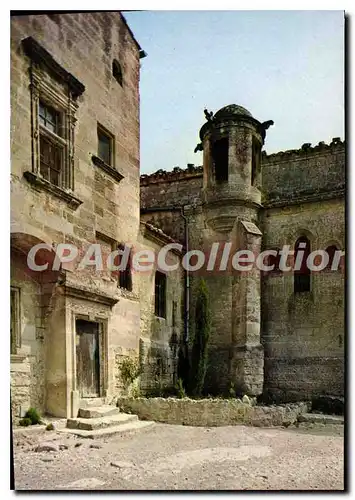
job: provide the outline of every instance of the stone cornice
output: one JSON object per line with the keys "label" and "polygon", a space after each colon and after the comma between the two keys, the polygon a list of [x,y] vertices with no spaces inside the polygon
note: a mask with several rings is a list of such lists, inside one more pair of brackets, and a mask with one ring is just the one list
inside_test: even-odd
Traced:
{"label": "stone cornice", "polygon": [[180,167],[176,167],[171,171],[159,170],[151,174],[145,174],[141,175],[140,180],[140,185],[144,186],[155,183],[166,182],[172,182],[187,179],[195,178],[203,176],[203,166],[198,166],[190,165],[185,169],[181,169]]}
{"label": "stone cornice", "polygon": [[307,203],[317,202],[322,201],[333,199],[340,199],[345,197],[345,189],[346,188],[342,189],[324,192],[315,192],[291,198],[265,200],[263,203],[263,208],[274,208],[300,204]]}
{"label": "stone cornice", "polygon": [[61,287],[63,290],[65,296],[73,297],[78,299],[91,301],[103,304],[107,306],[112,307],[119,301],[119,297],[110,295],[98,290],[94,290],[78,286],[72,283],[68,284],[64,283]]}
{"label": "stone cornice", "polygon": [[220,198],[216,197],[215,199],[209,199],[208,201],[204,201],[202,204],[203,207],[216,207],[227,206],[229,205],[234,207],[237,206],[243,206],[251,208],[256,209],[262,208],[262,205],[258,203],[248,200],[237,199],[230,197],[229,199],[228,197]]}
{"label": "stone cornice", "polygon": [[94,155],[92,155],[92,161],[94,165],[100,168],[109,175],[118,183],[125,177],[120,173],[113,167],[109,165],[98,157]]}
{"label": "stone cornice", "polygon": [[282,151],[268,155],[264,150],[262,153],[262,166],[268,164],[278,164],[282,162],[285,162],[301,160],[308,156],[320,156],[326,153],[340,152],[345,150],[345,141],[343,141],[339,138],[333,138],[332,142],[329,145],[322,141],[318,143],[318,145],[312,147],[311,143],[307,143],[303,144],[301,148],[292,150]]}
{"label": "stone cornice", "polygon": [[26,55],[34,62],[41,65],[44,65],[51,74],[59,80],[67,83],[74,97],[82,95],[85,90],[85,86],[76,78],[59,64],[48,51],[37,42],[34,38],[31,36],[21,41]]}

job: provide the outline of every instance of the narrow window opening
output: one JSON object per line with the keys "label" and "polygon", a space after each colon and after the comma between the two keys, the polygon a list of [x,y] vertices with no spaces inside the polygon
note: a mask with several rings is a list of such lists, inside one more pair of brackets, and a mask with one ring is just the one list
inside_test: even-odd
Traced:
{"label": "narrow window opening", "polygon": [[310,292],[310,276],[311,278],[310,270],[307,265],[307,259],[310,253],[310,243],[307,237],[300,237],[297,241],[295,245],[295,252],[294,257],[296,262],[299,252],[303,252],[303,256],[301,262],[300,269],[294,271],[294,293]]}
{"label": "narrow window opening", "polygon": [[229,142],[228,138],[223,138],[214,142],[212,149],[212,156],[214,167],[215,177],[216,183],[228,182],[228,156]]}
{"label": "narrow window opening", "polygon": [[258,174],[260,170],[260,169],[261,147],[259,142],[254,136],[252,139],[252,163],[251,178],[251,182],[252,186],[254,185]]}
{"label": "narrow window opening", "polygon": [[162,318],[166,318],[166,275],[156,270],[155,277],[155,315]]}
{"label": "narrow window opening", "polygon": [[115,59],[114,58],[112,65],[112,72],[113,76],[116,80],[122,87],[123,84],[123,74],[121,64]]}
{"label": "narrow window opening", "polygon": [[[125,289],[129,291],[132,291],[132,283],[131,262],[131,255],[130,253],[125,269],[119,271],[119,287]],[[123,244],[119,245],[119,250],[124,250],[125,246]],[[121,264],[122,257],[121,255],[119,259],[119,260]]]}

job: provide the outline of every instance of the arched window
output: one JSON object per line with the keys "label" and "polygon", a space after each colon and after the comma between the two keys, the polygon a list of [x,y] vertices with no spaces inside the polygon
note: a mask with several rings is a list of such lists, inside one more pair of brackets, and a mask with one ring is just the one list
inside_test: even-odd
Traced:
{"label": "arched window", "polygon": [[310,242],[307,237],[302,236],[297,240],[295,245],[294,264],[294,293],[309,292],[310,290],[310,282],[311,274],[310,270],[307,265],[307,259],[310,253]]}
{"label": "arched window", "polygon": [[334,258],[335,252],[339,249],[335,246],[337,245],[330,245],[325,250],[329,257],[329,261],[327,265],[324,270],[326,271],[330,271]]}
{"label": "arched window", "polygon": [[121,64],[115,59],[114,58],[112,65],[112,72],[113,76],[116,80],[122,87],[123,84],[123,74]]}

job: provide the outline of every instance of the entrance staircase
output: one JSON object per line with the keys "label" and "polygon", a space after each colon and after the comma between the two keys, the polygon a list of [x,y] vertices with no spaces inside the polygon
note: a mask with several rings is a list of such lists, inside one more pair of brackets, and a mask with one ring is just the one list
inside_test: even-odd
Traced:
{"label": "entrance staircase", "polygon": [[79,409],[77,418],[68,418],[66,428],[61,429],[61,432],[73,434],[83,438],[89,438],[104,437],[112,435],[138,431],[154,425],[153,421],[140,421],[136,415],[129,414],[121,412],[119,408],[114,406],[109,405],[93,406],[86,402]]}

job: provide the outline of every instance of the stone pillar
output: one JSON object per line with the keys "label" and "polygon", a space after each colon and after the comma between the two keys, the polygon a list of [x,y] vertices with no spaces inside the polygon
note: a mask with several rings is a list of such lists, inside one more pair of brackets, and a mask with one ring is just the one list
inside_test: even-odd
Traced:
{"label": "stone pillar", "polygon": [[[233,281],[232,292],[232,351],[231,378],[239,394],[254,396],[261,394],[263,390],[264,366],[264,356],[263,347],[260,342],[260,323],[261,319],[260,308],[260,272],[254,262],[250,270],[240,271],[236,270]],[[238,220],[235,226],[234,237],[236,251],[247,250],[252,252],[256,258],[260,251],[262,233],[253,222]]]}

